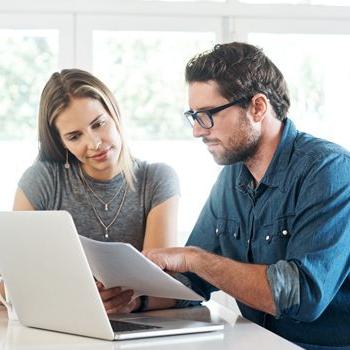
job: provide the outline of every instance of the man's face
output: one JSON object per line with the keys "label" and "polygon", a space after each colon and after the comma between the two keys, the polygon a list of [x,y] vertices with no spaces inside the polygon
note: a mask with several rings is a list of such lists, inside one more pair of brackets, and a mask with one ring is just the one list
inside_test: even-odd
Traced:
{"label": "man's face", "polygon": [[[254,156],[258,148],[261,133],[260,130],[260,124],[254,123],[253,119],[246,110],[234,105],[217,113],[213,116],[214,126],[210,129],[202,128],[196,121],[193,130],[193,136],[202,138],[203,142],[207,145],[209,151],[213,156],[215,161],[221,165],[226,165],[235,163],[241,161],[246,161]],[[195,82],[189,84],[189,106],[194,111],[209,109],[226,104],[230,102],[220,94],[217,83],[213,81]]]}

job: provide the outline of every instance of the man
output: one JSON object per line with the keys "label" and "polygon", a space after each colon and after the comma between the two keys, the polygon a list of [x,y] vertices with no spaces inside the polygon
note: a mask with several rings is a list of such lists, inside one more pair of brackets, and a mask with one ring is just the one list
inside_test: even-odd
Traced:
{"label": "man", "polygon": [[[189,85],[189,104],[191,109],[185,114],[192,123],[194,137],[201,137],[218,164],[225,165],[216,182],[185,247],[154,250],[144,253],[164,270],[182,273],[186,283],[208,299],[211,292],[219,289],[235,297],[243,316],[282,336],[309,349],[322,345],[332,347],[350,345],[350,157],[348,152],[334,144],[297,131],[293,123],[286,116],[290,104],[286,84],[280,71],[259,49],[251,45],[238,42],[215,46],[213,50],[193,58],[186,67],[186,79]],[[150,307],[157,306],[156,301],[150,298]],[[172,301],[164,302],[165,306],[174,305]],[[178,305],[186,305],[190,302],[182,302]]]}

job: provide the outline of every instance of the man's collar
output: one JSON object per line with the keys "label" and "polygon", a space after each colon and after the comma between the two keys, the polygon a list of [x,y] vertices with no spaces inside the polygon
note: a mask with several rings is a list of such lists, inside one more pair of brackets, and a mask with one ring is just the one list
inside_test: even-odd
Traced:
{"label": "man's collar", "polygon": [[[293,147],[294,142],[297,135],[297,131],[294,124],[290,119],[283,120],[284,127],[281,138],[280,143],[279,143],[272,159],[265,174],[260,182],[262,184],[272,187],[279,187],[284,180],[283,172],[285,171],[287,167],[292,153]],[[243,163],[239,164],[240,169],[236,181],[236,186],[242,189],[247,186],[252,180],[252,176],[247,168]]]}
{"label": "man's collar", "polygon": [[295,125],[290,119],[286,119],[283,123],[284,123],[284,128],[279,145],[278,146],[267,170],[261,181],[261,182],[268,186],[274,187],[278,187],[285,181],[283,174],[285,172],[292,154],[294,145],[295,139],[297,135],[297,131]]}

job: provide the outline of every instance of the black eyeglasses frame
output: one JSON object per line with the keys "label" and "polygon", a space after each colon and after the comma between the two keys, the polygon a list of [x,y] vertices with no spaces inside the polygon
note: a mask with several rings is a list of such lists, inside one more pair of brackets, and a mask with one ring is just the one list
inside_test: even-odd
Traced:
{"label": "black eyeglasses frame", "polygon": [[[240,104],[248,101],[250,99],[246,98],[241,98],[220,106],[216,107],[206,110],[201,110],[195,111],[189,110],[185,112],[184,111],[184,115],[187,119],[192,127],[194,126],[195,121],[197,121],[201,127],[206,129],[210,129],[214,126],[214,122],[213,118],[215,114],[223,110],[235,105],[239,105]],[[199,116],[198,113],[205,113],[208,117],[210,121],[210,126],[206,125]]]}

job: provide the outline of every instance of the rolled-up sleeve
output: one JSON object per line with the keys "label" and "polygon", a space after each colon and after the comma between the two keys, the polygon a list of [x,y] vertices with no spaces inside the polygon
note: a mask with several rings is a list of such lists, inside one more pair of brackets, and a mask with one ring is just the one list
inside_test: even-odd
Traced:
{"label": "rolled-up sleeve", "polygon": [[350,237],[350,163],[348,155],[329,155],[313,162],[306,174],[300,188],[293,227],[293,234],[288,245],[286,259],[269,266],[267,274],[277,309],[277,317],[288,317],[298,321],[310,322],[318,318],[331,302],[346,278],[350,271],[350,251],[349,247]]}
{"label": "rolled-up sleeve", "polygon": [[276,263],[269,266],[267,270],[267,276],[269,284],[271,288],[274,300],[276,307],[276,318],[281,318],[282,313],[286,313],[290,312],[294,309],[299,308],[300,302],[300,293],[299,272],[298,268],[294,262],[289,262],[281,260]]}

